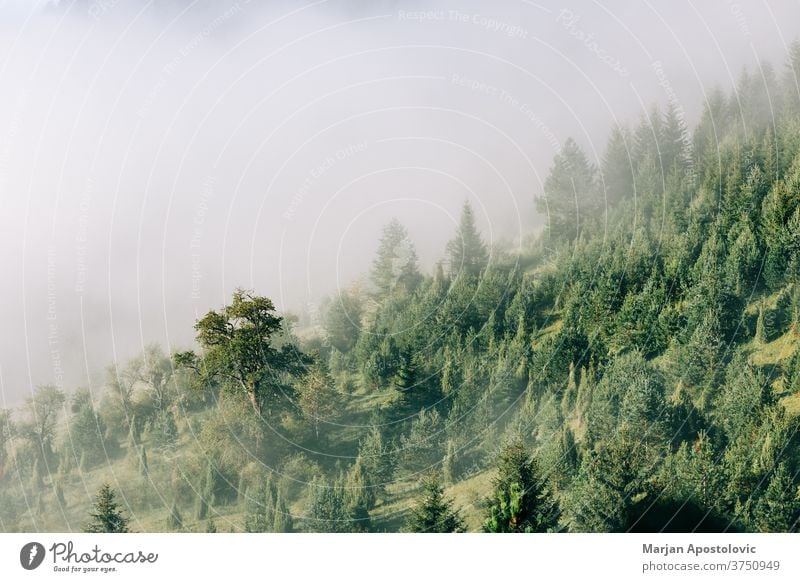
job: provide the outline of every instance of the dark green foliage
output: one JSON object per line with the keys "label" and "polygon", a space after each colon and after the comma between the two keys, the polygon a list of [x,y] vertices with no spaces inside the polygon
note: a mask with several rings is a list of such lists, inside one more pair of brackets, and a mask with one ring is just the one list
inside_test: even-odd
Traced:
{"label": "dark green foliage", "polygon": [[128,520],[122,513],[116,500],[116,495],[114,491],[108,484],[104,484],[98,492],[95,501],[92,512],[89,514],[91,519],[84,529],[85,532],[92,533],[126,533],[129,531],[128,526]]}
{"label": "dark green foliage", "polygon": [[468,277],[476,277],[486,268],[489,258],[489,253],[475,222],[474,213],[470,204],[466,201],[462,209],[459,225],[455,237],[447,245],[448,262],[451,276],[457,276],[462,274]]}
{"label": "dark green foliage", "polygon": [[369,486],[376,498],[384,494],[386,486],[391,483],[395,465],[395,456],[389,444],[386,443],[381,431],[377,426],[373,426],[359,445],[359,458],[364,471],[367,477]]}
{"label": "dark green foliage", "polygon": [[634,352],[622,356],[614,361],[594,390],[588,413],[588,440],[593,443],[611,438],[620,430],[638,432],[645,441],[657,445],[665,440],[668,420],[663,381],[659,373],[646,362],[640,352]]}
{"label": "dark green foliage", "polygon": [[574,140],[568,139],[560,153],[556,156],[544,186],[544,196],[537,199],[537,210],[547,218],[549,238],[556,240],[574,240],[593,218],[598,207],[594,171],[583,152]]}
{"label": "dark green foliage", "polygon": [[757,530],[763,532],[794,532],[800,525],[800,502],[798,486],[795,479],[790,476],[784,463],[780,463],[770,477],[768,486],[755,505],[754,512],[754,522]]}
{"label": "dark green foliage", "polygon": [[283,319],[276,315],[274,305],[270,299],[254,295],[243,290],[238,290],[234,293],[232,303],[218,311],[211,311],[195,324],[198,343],[205,349],[201,359],[189,352],[175,355],[177,366],[194,369],[202,376],[211,380],[219,377],[230,390],[247,397],[256,413],[260,416],[266,405],[269,413],[287,405],[286,394],[292,392],[286,378],[297,374],[305,362],[304,356],[289,343],[280,344],[278,340],[283,331]]}
{"label": "dark green foliage", "polygon": [[628,200],[633,199],[635,166],[632,157],[632,140],[626,129],[616,126],[612,129],[607,145],[602,165],[602,196],[601,201],[605,207],[616,206],[621,200]]}
{"label": "dark green foliage", "polygon": [[317,478],[309,484],[309,494],[310,502],[308,514],[305,524],[308,531],[323,533],[331,533],[364,531],[368,524],[368,516],[355,514],[346,488],[337,483],[331,485],[323,478]]}
{"label": "dark green foliage", "polygon": [[350,292],[341,292],[328,303],[325,310],[324,327],[328,341],[340,352],[348,352],[355,347],[360,331],[363,305],[360,298],[357,294]]}
{"label": "dark green foliage", "polygon": [[456,533],[465,531],[463,521],[458,511],[454,509],[452,500],[446,497],[438,473],[434,472],[425,476],[421,481],[421,489],[416,505],[412,510],[406,522],[406,529],[411,532],[422,533]]}
{"label": "dark green foliage", "polygon": [[293,531],[293,520],[281,495],[278,491],[276,498],[274,513],[274,519],[271,532],[279,533],[289,533]]}
{"label": "dark green foliage", "polygon": [[401,437],[400,441],[399,452],[403,467],[408,471],[413,472],[429,470],[433,465],[441,462],[444,455],[444,424],[439,413],[436,409],[427,410],[422,409],[411,423],[411,428],[408,434]]}
{"label": "dark green foliage", "polygon": [[527,533],[552,531],[557,528],[559,513],[558,503],[554,500],[540,471],[538,464],[526,450],[520,438],[506,443],[501,451],[497,463],[497,473],[493,481],[493,494],[487,501],[486,520],[483,527],[485,532],[496,533]]}
{"label": "dark green foliage", "polygon": [[648,446],[640,441],[640,435],[623,429],[598,449],[588,451],[583,458],[578,474],[569,491],[564,504],[565,521],[572,531],[587,532],[621,532],[635,529],[644,514],[653,493],[650,484],[661,459],[654,456]]}
{"label": "dark green foliage", "polygon": [[753,426],[759,423],[764,406],[769,403],[770,397],[769,383],[767,379],[755,371],[747,362],[745,357],[739,354],[727,368],[726,380],[718,397],[714,413],[716,420],[730,441],[734,441],[742,433],[752,430]]}
{"label": "dark green foliage", "polygon": [[244,526],[246,532],[253,533],[260,533],[272,531],[275,521],[275,510],[278,493],[271,477],[266,476],[262,476],[258,484],[251,489],[247,491],[245,504],[247,508],[247,513]]}

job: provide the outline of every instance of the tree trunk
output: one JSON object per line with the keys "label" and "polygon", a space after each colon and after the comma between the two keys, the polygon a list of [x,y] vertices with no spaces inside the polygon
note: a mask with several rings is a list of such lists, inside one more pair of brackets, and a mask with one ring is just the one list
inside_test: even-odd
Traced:
{"label": "tree trunk", "polygon": [[260,404],[256,396],[255,390],[250,389],[252,390],[248,390],[248,396],[252,406],[257,415],[260,417],[262,412]]}

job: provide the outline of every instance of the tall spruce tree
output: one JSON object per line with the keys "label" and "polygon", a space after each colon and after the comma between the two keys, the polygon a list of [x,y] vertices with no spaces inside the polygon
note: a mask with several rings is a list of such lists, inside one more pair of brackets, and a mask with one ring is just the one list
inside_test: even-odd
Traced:
{"label": "tall spruce tree", "polygon": [[609,207],[613,207],[623,200],[633,200],[635,169],[631,151],[632,139],[627,130],[616,125],[612,130],[607,145],[602,164],[602,186],[604,190],[604,203]]}
{"label": "tall spruce tree", "polygon": [[422,278],[419,271],[416,251],[407,231],[397,219],[392,219],[384,229],[372,267],[370,275],[373,296],[379,299],[396,292],[410,292],[416,289]]}
{"label": "tall spruce tree", "polygon": [[551,240],[574,240],[588,223],[592,221],[598,207],[598,200],[595,181],[595,171],[579,146],[574,140],[568,138],[562,150],[555,158],[549,174],[544,185],[544,195],[536,200],[537,210],[547,218],[547,231]]}
{"label": "tall spruce tree", "polygon": [[469,202],[465,202],[462,208],[460,220],[455,237],[447,245],[446,249],[448,258],[450,273],[453,276],[464,274],[471,277],[478,277],[487,266],[489,259],[489,254],[486,244],[483,240],[476,224],[474,212]]}
{"label": "tall spruce tree", "polygon": [[128,520],[123,514],[115,498],[116,495],[114,491],[107,483],[101,486],[96,497],[92,512],[90,513],[91,521],[85,526],[84,531],[88,533],[129,533]]}
{"label": "tall spruce tree", "polygon": [[453,508],[453,501],[446,496],[437,471],[424,476],[421,482],[421,489],[416,506],[412,510],[406,524],[406,529],[411,532],[422,533],[459,533],[465,531],[464,523],[458,510]]}
{"label": "tall spruce tree", "polygon": [[504,445],[498,459],[497,473],[493,481],[493,495],[487,501],[486,518],[483,528],[486,533],[529,533],[553,531],[558,527],[559,510],[558,504],[551,494],[535,460],[526,450],[521,438],[516,437]]}

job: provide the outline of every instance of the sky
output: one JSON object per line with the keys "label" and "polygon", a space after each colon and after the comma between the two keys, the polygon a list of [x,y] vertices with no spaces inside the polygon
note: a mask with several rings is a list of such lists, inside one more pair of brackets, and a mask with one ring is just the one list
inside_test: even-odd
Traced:
{"label": "sky", "polygon": [[676,104],[689,127],[698,119],[706,95],[717,86],[729,91],[744,68],[758,75],[764,61],[781,69],[790,43],[800,37],[799,2],[537,2],[517,0],[498,2],[325,1],[81,0],[54,2],[0,0],[0,355],[0,407],[17,405],[39,384],[51,381],[67,389],[101,384],[104,367],[130,358],[152,341],[170,350],[192,347],[194,321],[210,309],[220,307],[238,286],[270,296],[281,310],[315,313],[319,299],[353,283],[368,270],[382,226],[395,216],[409,229],[424,269],[432,269],[453,233],[463,201],[471,201],[486,240],[514,248],[543,222],[533,208],[553,158],[568,137],[574,137],[597,164],[612,125],[635,123],[651,105]]}

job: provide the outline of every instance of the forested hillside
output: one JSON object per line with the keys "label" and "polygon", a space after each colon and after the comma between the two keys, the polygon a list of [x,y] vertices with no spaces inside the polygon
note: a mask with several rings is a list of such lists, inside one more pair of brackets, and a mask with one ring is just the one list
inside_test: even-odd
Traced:
{"label": "forested hillside", "polygon": [[794,45],[788,64],[742,74],[734,91],[710,93],[697,127],[687,128],[680,108],[653,109],[634,127],[613,129],[600,167],[593,166],[575,141],[567,141],[556,157],[537,204],[547,226],[520,251],[487,246],[469,203],[435,273],[422,272],[406,229],[395,221],[386,226],[368,275],[325,302],[315,317],[280,317],[270,300],[245,290],[196,322],[197,349],[171,354],[154,345],[133,361],[110,366],[105,385],[67,393],[53,386],[40,386],[22,409],[0,412],[0,530],[9,531],[96,529],[95,495],[107,482],[131,531],[465,531],[792,531],[800,527],[800,348],[800,45]]}

